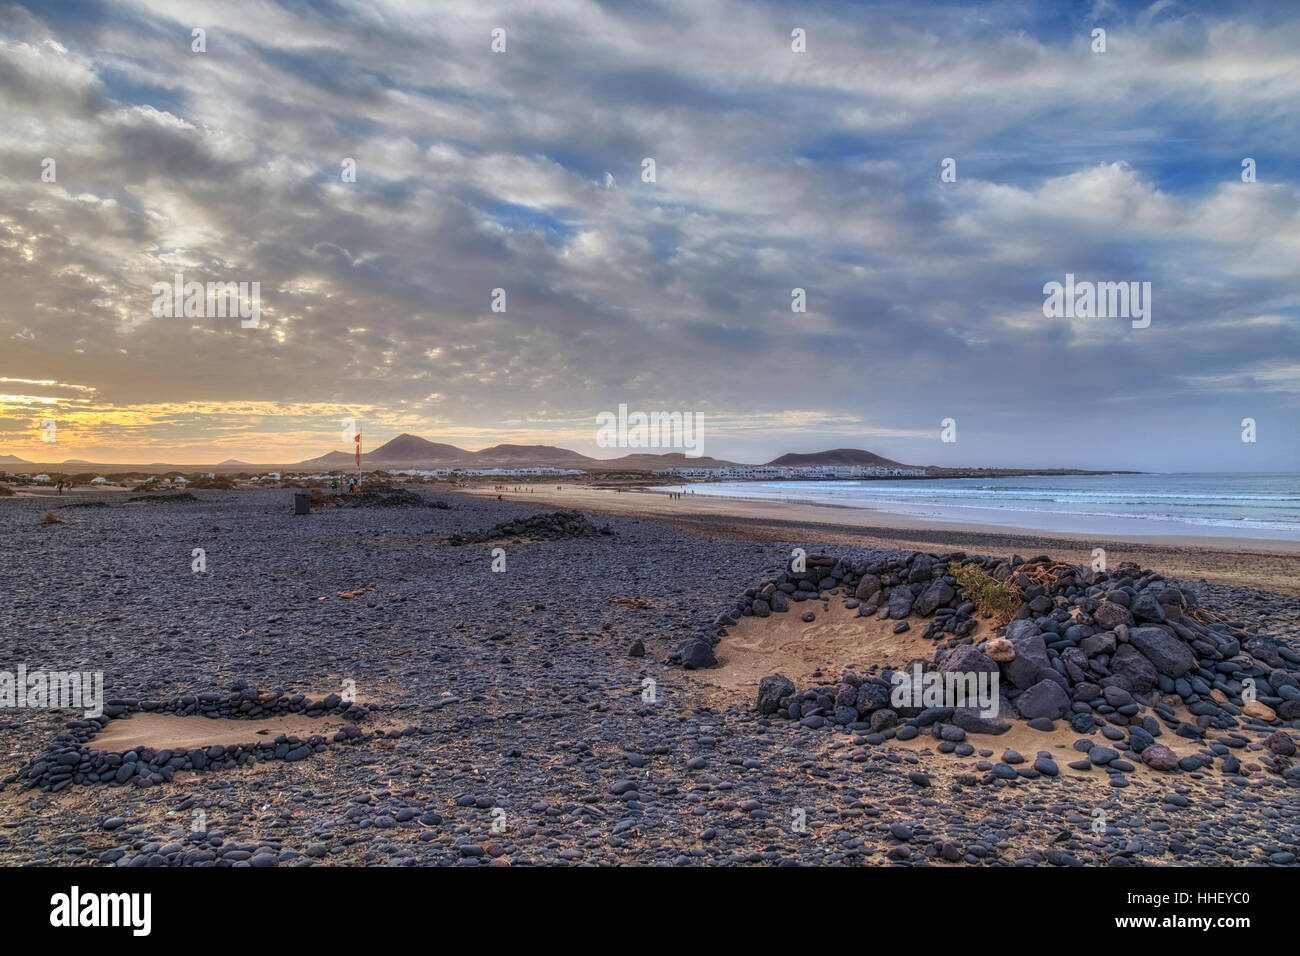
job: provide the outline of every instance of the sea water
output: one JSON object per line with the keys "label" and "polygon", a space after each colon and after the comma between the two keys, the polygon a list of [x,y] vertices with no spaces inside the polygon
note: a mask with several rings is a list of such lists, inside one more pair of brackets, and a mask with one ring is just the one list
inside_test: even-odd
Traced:
{"label": "sea water", "polygon": [[704,482],[680,486],[694,495],[810,503],[872,509],[936,521],[1084,534],[1232,536],[1271,539],[1300,540],[1300,473],[1154,473],[1144,474],[947,479],[833,480]]}

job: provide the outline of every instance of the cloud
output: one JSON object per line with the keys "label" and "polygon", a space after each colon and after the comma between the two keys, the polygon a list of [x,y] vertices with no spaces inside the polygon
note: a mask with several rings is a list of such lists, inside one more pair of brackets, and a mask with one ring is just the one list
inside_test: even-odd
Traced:
{"label": "cloud", "polygon": [[[534,9],[469,2],[448,4],[437,18],[395,1],[329,6],[263,3],[247,7],[135,1],[91,17],[13,6],[0,15],[0,203],[1,375],[88,384],[105,414],[104,447],[141,440],[138,431],[111,431],[115,407],[134,423],[160,416],[148,441],[202,451],[205,415],[231,448],[224,402],[284,408],[285,436],[304,457],[331,446],[337,410],[363,407],[380,430],[488,436],[510,421],[537,439],[569,421],[574,448],[597,411],[627,404],[699,410],[718,423],[710,453],[766,458],[788,449],[859,443],[898,459],[996,464],[1078,464],[1080,433],[1111,466],[1196,464],[1197,443],[1152,440],[1113,399],[1121,394],[1156,418],[1230,419],[1247,396],[1260,417],[1294,418],[1296,395],[1279,355],[1296,354],[1300,193],[1295,182],[1300,18],[1260,5],[1200,15],[1175,6],[1098,4],[1082,20],[1008,4],[972,19],[954,4],[823,5],[793,13],[780,4],[563,2]],[[1150,330],[1104,320],[1044,321],[1042,284],[1064,276],[1151,281],[1156,305]],[[196,281],[260,281],[263,328],[215,319],[154,319],[150,286],[179,272]],[[937,423],[955,414],[981,444],[940,445]],[[1045,420],[1074,423],[1023,439],[1027,404]],[[161,411],[176,405],[204,410],[178,427]],[[1092,24],[1107,27],[1108,53],[1089,51]],[[791,27],[807,29],[808,53],[790,51]],[[1242,157],[1258,160],[1258,182],[1240,181]],[[489,31],[507,29],[507,53],[491,53]],[[958,181],[940,182],[939,161],[957,159]],[[808,313],[790,312],[792,288],[806,289]],[[192,28],[207,30],[207,53],[190,52]],[[41,181],[41,158],[57,160],[57,182]],[[1295,468],[1295,442],[1270,461]],[[507,312],[490,309],[495,288],[507,290]],[[642,181],[643,158],[655,158],[656,182]],[[10,445],[30,438],[22,429],[0,434]]]}

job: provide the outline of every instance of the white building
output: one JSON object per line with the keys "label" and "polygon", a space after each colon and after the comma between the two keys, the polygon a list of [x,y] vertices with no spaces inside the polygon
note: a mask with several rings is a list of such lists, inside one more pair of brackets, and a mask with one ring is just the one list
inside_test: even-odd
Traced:
{"label": "white building", "polygon": [[926,473],[924,468],[901,468],[882,466],[844,465],[806,466],[737,465],[715,468],[701,468],[679,467],[655,470],[655,474],[695,479],[748,480],[788,480],[855,479],[894,477],[923,477]]}
{"label": "white building", "polygon": [[424,477],[459,476],[519,477],[532,476],[565,476],[586,474],[582,469],[565,469],[550,467],[528,467],[508,469],[497,468],[487,469],[413,469],[390,471],[389,474],[401,476]]}

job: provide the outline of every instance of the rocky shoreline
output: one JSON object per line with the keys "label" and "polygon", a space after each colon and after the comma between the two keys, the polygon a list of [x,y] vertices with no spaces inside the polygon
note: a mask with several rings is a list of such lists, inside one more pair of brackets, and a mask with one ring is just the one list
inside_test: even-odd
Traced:
{"label": "rocky shoreline", "polygon": [[[192,751],[152,747],[115,766],[79,713],[33,708],[0,710],[0,860],[11,865],[223,866],[312,865],[1128,865],[1292,862],[1300,833],[1300,793],[1268,735],[1296,736],[1285,692],[1300,604],[1291,596],[1116,572],[1102,582],[1066,574],[1043,588],[1050,605],[1011,622],[1017,659],[996,661],[990,624],[946,580],[940,552],[925,579],[912,552],[702,537],[634,517],[610,516],[607,531],[536,539],[529,532],[552,521],[528,505],[449,493],[450,507],[330,508],[295,517],[287,492],[195,493],[197,501],[169,509],[125,504],[69,512],[66,524],[40,525],[46,502],[11,498],[0,504],[13,587],[0,605],[5,668],[102,670],[110,731],[152,711],[191,720],[313,713],[356,727],[361,736],[231,741],[199,771]],[[854,601],[878,628],[904,624],[931,637],[935,655],[985,654],[1007,682],[1006,734],[957,733],[958,715],[856,710],[862,687],[879,686],[884,668],[766,696],[771,713],[757,709],[758,689],[724,695],[706,683],[720,668],[683,668],[677,650],[738,628],[718,615],[760,625],[812,612],[819,624],[831,602]],[[1158,666],[1150,691],[1122,685],[1149,672],[1117,648],[1161,650],[1133,633],[1152,626],[1174,635],[1173,622],[1188,630],[1193,664],[1175,657]],[[1069,715],[1052,719],[1057,733],[1031,731],[1017,710],[1049,669],[1068,685]],[[1213,755],[1195,770],[1154,771],[1136,749],[1151,718],[1173,750]],[[816,593],[786,575],[794,546],[820,559]],[[1152,621],[1143,594],[1182,593],[1178,621]],[[1275,711],[1275,722],[1247,715],[1238,684],[1257,667],[1256,698]],[[1116,754],[1085,773],[1071,738]],[[1172,693],[1175,718],[1202,734],[1183,738],[1155,706]],[[1097,622],[1103,603],[1126,607],[1134,624]],[[891,599],[900,586],[913,597],[907,618],[888,617]],[[492,571],[493,536],[503,536],[509,570]],[[1085,735],[1068,723],[1085,705],[1095,724]],[[847,705],[851,686],[856,720],[836,723],[834,706]],[[356,683],[358,710],[342,700],[346,681]],[[834,689],[831,708],[802,694]],[[1101,686],[1101,697],[1073,698],[1082,684]],[[192,571],[192,550],[206,550],[206,571]],[[766,602],[771,619],[754,621],[754,600]],[[883,593],[857,596],[873,573]],[[1109,592],[1132,588],[1128,606]]]}

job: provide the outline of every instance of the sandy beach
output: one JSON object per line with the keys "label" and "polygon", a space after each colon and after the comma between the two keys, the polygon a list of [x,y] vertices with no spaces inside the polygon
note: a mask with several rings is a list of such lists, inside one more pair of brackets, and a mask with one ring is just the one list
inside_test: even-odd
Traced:
{"label": "sandy beach", "polygon": [[805,503],[784,503],[696,496],[672,498],[662,491],[631,487],[625,490],[582,485],[535,485],[529,491],[499,492],[489,487],[469,489],[470,493],[533,504],[666,519],[681,531],[717,537],[798,543],[806,547],[847,544],[886,548],[913,548],[966,551],[970,553],[1037,555],[1043,552],[1070,563],[1090,564],[1094,548],[1104,548],[1109,565],[1132,561],[1178,578],[1244,587],[1261,588],[1287,594],[1300,594],[1300,542],[1196,535],[1125,537],[1098,535],[1086,538],[1047,531],[1030,532],[1002,527],[924,521],[908,516],[861,508]]}

